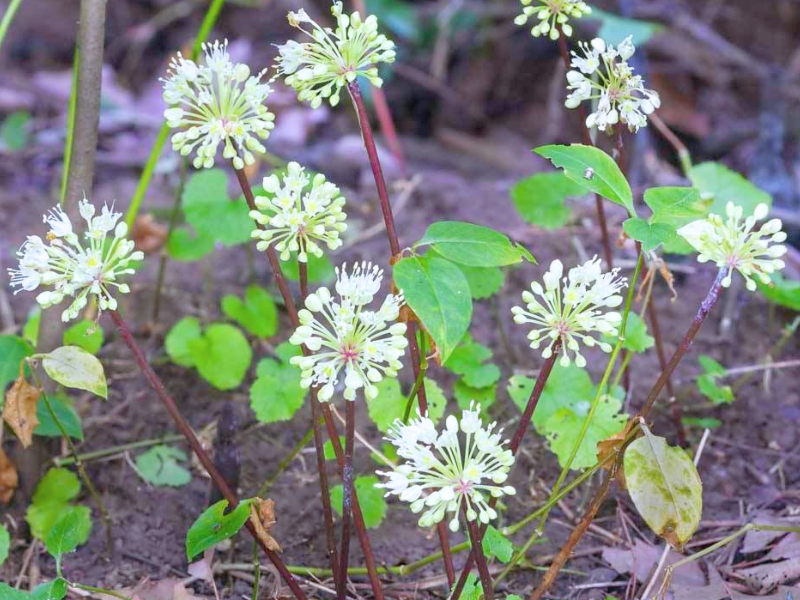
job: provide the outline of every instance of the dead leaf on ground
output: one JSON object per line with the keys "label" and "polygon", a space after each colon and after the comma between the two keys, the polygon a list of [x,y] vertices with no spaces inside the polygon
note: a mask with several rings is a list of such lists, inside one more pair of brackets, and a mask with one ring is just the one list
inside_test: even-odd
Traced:
{"label": "dead leaf on ground", "polygon": [[270,531],[277,521],[275,511],[275,502],[271,499],[264,500],[256,497],[251,505],[251,516],[250,521],[255,528],[257,537],[263,542],[266,547],[275,552],[281,552],[282,550],[278,542],[271,536]]}
{"label": "dead leaf on ground", "polygon": [[137,249],[142,251],[146,254],[152,253],[160,249],[166,241],[167,237],[167,228],[157,222],[152,214],[148,213],[137,217],[132,230],[132,238],[134,241]]}
{"label": "dead leaf on ground", "polygon": [[16,468],[4,451],[0,448],[0,502],[8,505],[18,485],[18,474]]}
{"label": "dead leaf on ground", "polygon": [[795,556],[787,560],[776,563],[772,562],[749,568],[737,570],[732,574],[743,579],[753,589],[760,592],[767,592],[772,590],[781,583],[797,579],[800,575],[800,560]]}
{"label": "dead leaf on ground", "polygon": [[[637,540],[632,550],[623,548],[605,548],[602,553],[602,558],[616,571],[621,574],[634,574],[638,581],[645,583],[652,574],[654,566],[658,563],[664,546],[653,546],[641,540]],[[682,565],[674,571],[671,583],[697,587],[705,586],[706,578],[697,561]],[[670,551],[666,562],[667,566],[683,558],[678,552]]]}
{"label": "dead leaf on ground", "polygon": [[3,418],[22,443],[23,447],[27,448],[31,445],[34,430],[39,423],[36,413],[38,400],[41,394],[39,390],[27,382],[21,369],[21,374],[6,394],[6,401],[3,413]]}
{"label": "dead leaf on ground", "polygon": [[[764,550],[775,541],[787,534],[783,531],[754,529],[749,531],[745,534],[741,549],[741,553],[750,554]],[[798,526],[799,518],[785,517],[782,518],[769,511],[763,511],[755,514],[752,518],[752,522],[765,525],[776,526]],[[767,560],[777,560],[783,558],[788,558],[788,556],[775,556]],[[800,536],[789,536],[796,537],[797,542],[800,543]]]}
{"label": "dead leaf on ground", "polygon": [[211,547],[204,552],[201,559],[188,565],[187,571],[192,576],[212,584],[214,583],[212,563],[215,551],[215,547]]}
{"label": "dead leaf on ground", "polygon": [[[133,600],[205,600],[206,596],[198,596],[191,590],[186,588],[180,579],[174,578],[170,578],[158,581],[153,581],[148,579],[144,579],[134,586],[113,590],[116,592]],[[91,595],[98,600],[118,600],[118,597],[113,596],[101,593]]]}

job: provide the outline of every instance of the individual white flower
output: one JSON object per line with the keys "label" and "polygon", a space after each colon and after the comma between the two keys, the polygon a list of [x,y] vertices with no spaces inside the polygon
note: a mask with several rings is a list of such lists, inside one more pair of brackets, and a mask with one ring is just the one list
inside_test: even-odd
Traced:
{"label": "individual white flower", "polygon": [[377,63],[393,63],[396,55],[394,43],[384,35],[379,33],[377,18],[371,14],[363,20],[357,11],[348,16],[343,11],[343,2],[333,2],[331,10],[337,24],[335,29],[320,27],[302,8],[296,13],[290,12],[288,16],[289,23],[311,37],[313,41],[301,43],[290,41],[278,47],[277,69],[285,77],[286,83],[296,90],[301,101],[308,101],[314,109],[327,99],[333,107],[339,103],[341,89],[359,76],[365,76],[376,87],[382,87],[382,80],[378,74]]}
{"label": "individual white flower", "polygon": [[186,157],[195,151],[194,168],[209,168],[213,166],[219,145],[223,143],[223,158],[233,161],[234,168],[239,169],[256,161],[253,152],[263,153],[266,149],[260,140],[266,140],[274,126],[275,115],[263,104],[273,89],[261,80],[266,70],[252,76],[246,64],[232,62],[227,50],[227,39],[223,43],[203,44],[204,60],[202,65],[185,58],[179,53],[172,60],[167,78],[162,80],[164,84],[163,99],[170,107],[164,113],[169,128],[182,129],[172,136],[172,148]]}
{"label": "individual white flower", "polygon": [[300,325],[289,340],[292,344],[306,346],[312,354],[292,358],[291,362],[301,368],[301,387],[320,386],[318,397],[320,401],[330,401],[343,371],[346,400],[355,400],[357,391],[363,387],[366,399],[374,399],[378,392],[376,384],[385,377],[396,377],[401,365],[400,359],[407,344],[405,323],[395,323],[403,303],[403,294],[389,294],[376,312],[367,309],[380,287],[384,271],[368,262],[354,265],[351,273],[347,273],[347,266],[337,269],[336,300],[327,288],[323,287],[308,296],[305,302],[305,308],[299,311]]}
{"label": "individual white flower", "polygon": [[722,282],[723,287],[730,287],[733,271],[739,271],[746,281],[747,289],[753,291],[758,287],[754,278],[758,278],[763,284],[771,284],[771,274],[784,268],[785,264],[781,258],[788,250],[782,243],[788,237],[782,230],[782,220],[775,218],[770,220],[755,230],[756,223],[766,217],[769,211],[766,204],[759,204],[752,215],[743,219],[743,208],[728,201],[726,207],[726,220],[715,214],[710,214],[707,218],[694,221],[680,228],[677,232],[699,253],[698,262],[714,262],[719,268],[728,268],[728,272]]}
{"label": "individual white flower", "polygon": [[[41,287],[50,288],[39,293],[36,300],[44,308],[58,304],[68,297],[75,298],[69,307],[62,312],[62,321],[68,321],[77,318],[81,310],[86,306],[89,295],[97,296],[99,310],[116,310],[117,302],[111,293],[113,287],[120,293],[129,293],[129,286],[118,281],[119,276],[134,274],[131,262],[143,260],[143,253],[134,249],[134,242],[126,239],[128,228],[124,222],[118,222],[122,215],[105,205],[98,216],[95,208],[88,200],[84,199],[79,202],[79,212],[88,225],[82,242],[74,231],[70,218],[60,207],[56,207],[43,217],[50,229],[44,242],[39,236],[29,236],[18,252],[19,269],[9,269],[12,287],[20,287],[15,293],[22,290],[34,291]],[[113,238],[109,240],[107,235],[113,231]]]}
{"label": "individual white flower", "polygon": [[572,268],[563,278],[563,266],[560,260],[554,260],[543,277],[544,288],[537,282],[531,283],[531,291],[523,291],[522,298],[527,308],[516,306],[511,309],[517,324],[532,323],[534,327],[527,336],[533,349],[538,349],[543,342],[546,346],[542,354],[544,358],[552,357],[552,342],[561,339],[563,354],[560,361],[565,367],[571,363],[569,352],[573,352],[576,365],[583,368],[587,362],[580,352],[580,344],[590,347],[599,346],[605,353],[613,350],[610,344],[596,340],[591,334],[617,336],[621,317],[619,312],[606,309],[619,307],[623,299],[618,293],[626,285],[626,279],[618,277],[619,268],[604,273],[601,268],[601,261],[595,257],[582,265]]}
{"label": "individual white flower", "polygon": [[307,262],[309,253],[320,258],[323,254],[322,243],[332,250],[341,246],[340,233],[346,230],[346,215],[343,210],[345,199],[336,185],[327,181],[324,175],[318,174],[311,178],[305,173],[305,169],[296,162],[290,162],[282,179],[274,174],[263,179],[262,186],[268,195],[255,197],[255,204],[258,209],[250,212],[250,217],[265,228],[252,231],[252,237],[259,240],[257,248],[263,251],[273,243],[282,260],[289,260],[293,252],[297,253],[299,262]]}
{"label": "individual white flower", "polygon": [[471,403],[470,408],[462,411],[460,422],[452,415],[447,418],[444,431],[439,435],[432,420],[425,416],[419,416],[405,424],[398,419],[391,427],[387,438],[397,449],[398,455],[407,461],[389,472],[377,472],[387,480],[375,486],[387,490],[386,495],[398,495],[401,501],[409,502],[413,513],[422,513],[419,526],[429,527],[442,521],[449,512],[452,516],[449,526],[452,531],[458,530],[458,515],[463,504],[468,521],[478,520],[485,524],[497,517],[497,513],[489,504],[488,500],[506,495],[515,495],[515,489],[509,485],[503,485],[515,460],[512,452],[504,446],[505,442],[501,438],[502,430],[494,431],[496,423],[484,426],[479,415],[480,407]]}
{"label": "individual white flower", "polygon": [[590,44],[579,42],[580,53],[572,52],[571,70],[567,72],[568,89],[570,91],[564,104],[569,108],[576,108],[584,101],[589,100],[596,101],[595,111],[586,118],[586,126],[590,128],[597,127],[601,132],[619,123],[626,124],[630,131],[634,132],[647,125],[647,116],[660,106],[660,98],[656,91],[645,88],[642,77],[633,73],[633,69],[627,62],[635,52],[630,36],[616,47],[607,44],[600,38],[595,38]]}
{"label": "individual white flower", "polygon": [[569,18],[579,18],[591,13],[591,7],[585,2],[581,0],[521,0],[523,7],[523,13],[516,17],[514,22],[521,26],[526,24],[529,18],[539,19],[537,23],[531,28],[531,34],[535,37],[547,35],[553,40],[558,40],[561,31],[567,38],[572,35],[573,29],[569,22]]}

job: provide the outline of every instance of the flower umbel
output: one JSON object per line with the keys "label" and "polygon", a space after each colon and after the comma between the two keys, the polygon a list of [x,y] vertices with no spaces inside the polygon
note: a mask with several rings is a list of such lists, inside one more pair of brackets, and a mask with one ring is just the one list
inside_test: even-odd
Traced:
{"label": "flower umbel", "polygon": [[[86,306],[89,295],[96,295],[100,310],[116,310],[118,301],[111,295],[111,288],[116,288],[119,293],[129,293],[128,285],[118,282],[118,276],[134,274],[134,269],[130,267],[130,262],[143,260],[143,252],[134,251],[134,242],[126,239],[128,228],[124,222],[118,222],[122,215],[105,205],[100,214],[96,216],[96,208],[85,198],[79,204],[80,213],[87,223],[83,243],[74,231],[70,218],[58,206],[43,218],[50,228],[45,241],[38,236],[29,236],[17,254],[19,258],[19,269],[9,269],[12,286],[29,291],[37,290],[40,286],[53,288],[39,293],[35,300],[44,308],[58,304],[68,297],[75,298],[69,307],[62,312],[62,321],[68,321],[77,318],[81,310]],[[109,241],[108,233],[112,231],[114,236]]]}
{"label": "flower umbel", "polygon": [[290,41],[278,47],[279,51],[277,65],[278,71],[286,76],[286,83],[296,90],[301,101],[307,101],[316,109],[326,98],[333,107],[339,103],[341,88],[354,81],[359,76],[364,76],[376,87],[382,87],[382,80],[375,65],[382,62],[391,64],[395,59],[394,43],[383,34],[378,33],[378,23],[375,16],[369,15],[363,20],[357,11],[348,16],[343,11],[343,2],[333,2],[331,10],[337,24],[335,30],[321,27],[301,8],[297,13],[290,12],[288,16],[289,23],[311,37],[314,41],[301,43]]}
{"label": "flower umbel", "polygon": [[487,523],[498,515],[489,505],[488,499],[515,494],[515,489],[509,485],[503,485],[515,460],[511,451],[505,447],[501,437],[502,430],[495,431],[496,423],[484,426],[479,415],[481,406],[472,404],[468,410],[463,410],[460,422],[452,415],[447,418],[444,431],[439,435],[432,420],[425,416],[419,416],[405,424],[398,419],[393,425],[387,438],[397,449],[398,455],[407,461],[389,472],[377,472],[388,480],[375,486],[387,490],[386,495],[398,495],[401,501],[409,502],[413,513],[422,513],[418,524],[427,528],[442,521],[447,513],[453,514],[448,527],[453,531],[458,530],[458,513],[463,503],[467,520]]}
{"label": "flower umbel", "polygon": [[265,250],[273,243],[282,260],[287,261],[293,253],[297,253],[299,262],[307,262],[309,253],[318,257],[323,256],[322,243],[332,250],[341,246],[340,233],[346,230],[345,215],[343,211],[345,200],[337,186],[327,181],[324,175],[318,174],[311,178],[305,173],[305,168],[295,162],[290,162],[282,179],[274,174],[264,178],[262,184],[265,191],[270,196],[257,196],[254,201],[258,209],[250,212],[250,217],[265,227],[252,231],[252,237],[261,240],[256,244],[259,250]]}
{"label": "flower umbel", "polygon": [[266,150],[260,140],[266,140],[274,126],[275,115],[268,110],[264,103],[272,88],[261,80],[266,70],[252,76],[247,64],[232,62],[227,50],[227,39],[223,43],[203,44],[204,62],[200,65],[178,53],[170,62],[170,71],[164,81],[163,98],[170,107],[164,113],[169,128],[183,129],[172,136],[172,148],[186,156],[197,150],[193,163],[195,168],[212,168],[219,145],[223,143],[223,158],[233,161],[234,168],[239,169],[256,161],[253,152],[262,153]]}
{"label": "flower umbel", "polygon": [[521,26],[526,24],[529,18],[533,18],[539,21],[531,28],[531,34],[536,38],[547,34],[551,40],[558,40],[561,31],[565,36],[570,37],[573,31],[572,27],[568,22],[570,18],[578,18],[591,13],[591,7],[582,0],[521,0],[523,13],[516,17],[514,22]]}
{"label": "flower umbel", "polygon": [[730,287],[734,270],[739,271],[746,281],[747,290],[755,291],[757,286],[755,277],[765,284],[771,284],[771,274],[784,268],[785,264],[781,257],[787,252],[787,248],[782,244],[788,237],[782,230],[782,220],[775,218],[770,220],[755,230],[756,223],[766,217],[769,211],[767,204],[759,204],[752,215],[743,219],[743,208],[730,202],[726,206],[726,220],[715,214],[710,214],[707,218],[694,221],[680,228],[677,232],[699,253],[698,262],[714,262],[718,267],[730,269],[722,282],[723,287]]}
{"label": "flower umbel", "polygon": [[624,299],[617,292],[626,285],[626,279],[618,277],[619,268],[603,273],[601,267],[600,260],[596,257],[584,264],[571,269],[563,279],[563,264],[558,260],[554,260],[543,277],[544,288],[536,281],[531,284],[531,291],[525,291],[521,296],[527,308],[516,306],[511,309],[517,324],[531,323],[535,326],[528,335],[531,348],[538,349],[543,342],[547,345],[541,356],[548,359],[552,354],[552,342],[558,339],[562,341],[563,353],[560,361],[565,367],[571,363],[569,352],[573,352],[576,366],[585,367],[586,361],[580,352],[580,344],[590,347],[598,346],[605,352],[611,352],[612,348],[610,344],[596,340],[591,334],[616,336],[621,319],[621,313],[605,309],[618,307]]}
{"label": "flower umbel", "polygon": [[349,274],[346,265],[337,270],[335,289],[339,297],[338,302],[325,286],[307,296],[304,309],[299,312],[300,325],[290,339],[291,344],[299,345],[304,344],[313,354],[291,358],[291,362],[302,369],[301,384],[305,389],[315,384],[320,386],[318,397],[320,401],[329,401],[333,395],[340,373],[344,372],[345,399],[355,401],[357,390],[364,387],[366,399],[374,399],[378,392],[375,384],[385,377],[395,377],[401,366],[400,358],[407,344],[405,323],[391,323],[398,318],[403,299],[402,293],[397,295],[389,294],[376,312],[366,308],[380,288],[383,271],[369,262],[355,265]]}
{"label": "flower umbel", "polygon": [[584,100],[597,100],[596,110],[586,118],[586,126],[590,128],[597,127],[601,132],[619,123],[625,123],[631,132],[635,132],[647,125],[647,116],[660,106],[660,98],[656,91],[645,88],[641,76],[633,74],[633,69],[627,62],[635,52],[630,36],[616,47],[605,43],[602,39],[596,38],[589,44],[580,41],[581,54],[572,51],[571,70],[567,72],[568,90],[571,90],[564,104],[569,108],[577,108]]}

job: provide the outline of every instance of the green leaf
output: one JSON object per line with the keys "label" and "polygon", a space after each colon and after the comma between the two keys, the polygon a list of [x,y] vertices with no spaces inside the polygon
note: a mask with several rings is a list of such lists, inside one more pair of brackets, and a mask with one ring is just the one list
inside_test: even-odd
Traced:
{"label": "green leaf", "polygon": [[465,384],[460,378],[453,386],[453,393],[460,409],[468,409],[472,400],[481,405],[482,413],[484,413],[496,402],[496,396],[497,386],[493,385],[482,388],[473,388]]}
{"label": "green leaf", "polygon": [[473,299],[486,299],[496,294],[502,287],[505,281],[505,273],[500,267],[469,267],[465,265],[457,265],[467,280],[471,293]]}
{"label": "green leaf", "polygon": [[519,181],[511,188],[511,198],[517,210],[526,222],[547,229],[559,229],[569,222],[571,215],[571,211],[565,204],[566,198],[583,196],[587,193],[584,187],[573,182],[564,173],[558,172],[539,173]]}
{"label": "green leaf", "polygon": [[649,252],[656,249],[660,245],[667,243],[673,240],[677,237],[677,231],[674,226],[663,223],[649,223],[643,219],[636,217],[626,220],[623,224],[623,228],[626,234],[633,239],[641,242],[643,252]]}
{"label": "green leaf", "polygon": [[[5,525],[0,524],[0,567],[5,562],[9,555],[10,549],[10,541],[11,543],[10,535]],[[0,591],[2,591],[1,587]]]}
{"label": "green leaf", "polygon": [[375,15],[382,25],[399,37],[415,42],[419,40],[421,32],[420,26],[416,11],[408,2],[401,0],[366,0],[366,8],[367,14]]}
{"label": "green leaf", "polygon": [[644,200],[653,212],[650,222],[670,225],[675,228],[679,228],[693,221],[704,218],[708,215],[707,203],[703,202],[699,190],[693,187],[658,187],[649,189],[644,192]]}
{"label": "green leaf", "polygon": [[60,503],[64,504],[73,499],[80,493],[81,485],[77,475],[71,471],[65,468],[54,468],[48,470],[37,485],[32,501],[32,505],[42,505],[48,503]]}
{"label": "green leaf", "polygon": [[702,482],[692,459],[682,448],[669,446],[663,437],[654,436],[646,427],[642,427],[644,436],[633,441],[626,449],[623,460],[624,473],[629,494],[638,511],[650,528],[676,549],[680,550],[696,531],[702,515]]}
{"label": "green leaf", "polygon": [[187,454],[178,448],[158,444],[136,458],[137,469],[144,480],[156,486],[165,486],[178,487],[188,484],[191,480],[191,474],[187,469],[180,465],[178,461],[187,461]]}
{"label": "green leaf", "polygon": [[452,353],[443,366],[446,368],[459,375],[464,375],[470,371],[480,366],[492,357],[493,353],[489,348],[477,342],[473,341],[468,334],[463,341]]}
{"label": "green leaf", "polygon": [[186,553],[190,563],[195,557],[216,544],[232,537],[243,527],[250,515],[250,500],[244,500],[239,503],[236,508],[226,514],[228,500],[221,500],[208,508],[196,519],[187,532],[186,543]]}
{"label": "green leaf", "polygon": [[[402,393],[399,382],[393,378],[385,378],[376,384],[378,391],[377,397],[366,404],[370,418],[381,432],[387,433],[389,429],[396,419],[403,419],[407,400],[407,396]],[[432,380],[425,377],[424,381],[428,406],[428,417],[437,423],[444,413],[446,405],[446,397],[440,387]],[[417,407],[417,399],[413,405]],[[411,415],[415,414],[414,408]]]}
{"label": "green leaf", "polygon": [[61,600],[66,597],[67,591],[67,583],[65,579],[61,578],[54,579],[55,580],[38,585],[30,594],[30,600]]}
{"label": "green leaf", "polygon": [[[316,283],[325,284],[335,279],[336,275],[335,270],[327,255],[325,253],[321,258],[314,255],[308,255],[308,275],[309,283]],[[292,281],[299,281],[299,266],[295,257],[290,260],[282,263],[284,266],[284,274],[286,278]]]}
{"label": "green leaf", "polygon": [[46,504],[30,505],[26,513],[26,519],[31,527],[31,530],[34,536],[40,539],[46,539],[56,522],[68,514],[77,512],[80,522],[85,523],[84,528],[86,532],[86,538],[79,542],[84,544],[88,537],[91,527],[91,512],[88,507],[80,505],[73,505],[61,503],[44,503]]}
{"label": "green leaf", "polygon": [[[361,476],[356,478],[353,485],[363,514],[366,527],[375,528],[379,526],[386,514],[386,504],[383,490],[374,486],[380,482],[376,476]],[[331,503],[334,510],[341,516],[343,507],[343,485],[337,485],[330,489]]]}
{"label": "green leaf", "polygon": [[[643,319],[637,314],[631,312],[628,317],[625,335],[625,339],[622,345],[623,349],[638,353],[644,352],[654,346],[655,339],[648,334],[647,326]],[[604,336],[605,341],[613,345],[617,343],[618,337]]]}
{"label": "green leaf", "polygon": [[712,375],[702,375],[697,378],[698,390],[716,405],[729,404],[735,400],[735,396],[731,386],[727,385],[722,386],[717,383],[717,378]]}
{"label": "green leaf", "polygon": [[269,293],[263,288],[256,285],[251,285],[246,290],[244,300],[234,295],[226,295],[222,300],[222,310],[224,314],[238,323],[252,335],[261,338],[272,337],[277,332],[278,317],[276,305]]}
{"label": "green leaf", "polygon": [[[336,453],[332,441],[329,439],[324,442],[323,448],[323,453],[325,460],[336,460]],[[345,437],[340,434],[339,439],[340,444],[344,449],[345,441]]]}
{"label": "green leaf", "polygon": [[630,35],[633,46],[639,46],[644,44],[664,28],[661,24],[649,21],[627,18],[601,10],[593,5],[591,13],[584,18],[601,20],[601,24],[597,36],[601,38],[610,44],[617,45]]}
{"label": "green leaf", "polygon": [[107,400],[108,391],[103,366],[97,358],[82,348],[75,346],[62,346],[47,354],[42,355],[42,365],[49,378],[66,387],[84,390],[93,393]]}
{"label": "green leaf", "polygon": [[485,388],[497,383],[501,375],[500,369],[495,364],[486,364],[475,368],[464,375],[463,382],[470,387],[477,388]]}
{"label": "green leaf", "polygon": [[174,325],[168,333],[165,339],[165,348],[168,355],[173,363],[186,367],[195,367],[195,362],[190,352],[189,345],[191,341],[200,339],[202,336],[201,327],[199,321],[193,317],[184,317]]}
{"label": "green leaf", "polygon": [[698,188],[703,198],[711,198],[712,202],[708,212],[724,216],[726,206],[729,201],[744,208],[744,216],[750,216],[758,204],[765,203],[768,207],[772,207],[772,199],[771,195],[755,186],[740,174],[719,163],[713,162],[706,162],[694,166],[689,173],[689,177],[693,185]]}
{"label": "green leaf", "polygon": [[[473,572],[470,572],[467,579],[460,597],[463,600],[480,600],[483,596],[482,587],[477,575]],[[451,596],[453,594],[456,584],[451,585]]]}
{"label": "green leaf", "polygon": [[225,246],[232,246],[248,242],[255,227],[249,216],[249,209],[242,200],[230,201],[227,190],[227,177],[224,171],[217,169],[208,169],[196,173],[189,178],[184,190],[182,200],[186,220],[196,229],[198,233],[211,238]]}
{"label": "green leaf", "polygon": [[214,250],[214,238],[207,234],[195,232],[190,226],[180,226],[173,229],[167,241],[167,251],[170,257],[176,260],[184,262],[193,262],[199,260]]}
{"label": "green leaf", "polygon": [[509,540],[493,526],[489,525],[485,531],[482,543],[484,554],[488,559],[494,557],[503,563],[508,563],[511,559],[513,555],[514,547],[511,541]]}
{"label": "green leaf", "polygon": [[506,235],[489,228],[459,221],[440,221],[432,224],[428,227],[423,238],[414,245],[414,249],[428,244],[441,256],[455,263],[476,267],[496,267],[519,263],[523,260],[535,262],[533,255],[522,246],[511,241]]}
{"label": "green leaf", "polygon": [[38,345],[38,341],[42,310],[38,305],[34,305],[28,313],[28,317],[22,331],[22,336],[32,347],[36,347]]}
{"label": "green leaf", "polygon": [[22,150],[28,143],[29,135],[27,127],[31,117],[27,111],[16,111],[11,113],[5,118],[0,126],[0,140],[2,140],[4,146],[10,150]]}
{"label": "green leaf", "polygon": [[[50,403],[57,418],[71,438],[83,441],[84,439],[80,417],[75,411],[69,399],[57,395],[47,396]],[[46,437],[61,437],[61,432],[56,424],[47,407],[46,403],[42,401],[37,403],[37,417],[39,421],[39,425],[33,430],[35,435]]]}
{"label": "green leaf", "polygon": [[31,356],[34,352],[32,346],[22,338],[12,335],[0,335],[0,392],[4,392],[8,384],[16,380],[19,375],[21,362],[27,357]]}
{"label": "green leaf", "polygon": [[447,398],[440,386],[433,379],[424,378],[424,382],[426,391],[428,408],[427,416],[435,423],[439,421],[444,414],[446,408]]}
{"label": "green leaf", "polygon": [[720,363],[708,355],[703,354],[698,357],[698,361],[704,372],[710,375],[725,375],[727,372],[726,368]]}
{"label": "green leaf", "polygon": [[724,424],[721,420],[714,418],[692,417],[683,417],[682,421],[685,425],[698,427],[704,429],[715,429],[720,427]]}
{"label": "green leaf", "polygon": [[796,312],[800,312],[800,281],[785,279],[781,273],[775,273],[770,275],[772,281],[772,285],[766,285],[757,280],[758,288],[767,299],[779,305],[787,308]]}
{"label": "green leaf", "polygon": [[246,338],[239,329],[231,325],[217,323],[209,326],[200,338],[189,340],[188,347],[192,359],[201,376],[213,386],[221,390],[228,390],[236,388],[243,382],[252,361],[252,351]]}
{"label": "green leaf", "polygon": [[66,330],[63,335],[63,344],[67,346],[77,346],[94,355],[98,353],[104,342],[104,336],[102,328],[97,325],[94,321],[88,320],[82,320],[73,325]]}
{"label": "green leaf", "polygon": [[572,181],[587,190],[598,194],[609,200],[626,208],[631,216],[635,216],[632,192],[628,182],[616,163],[608,154],[594,147],[579,144],[567,145],[550,145],[537,148],[533,151],[550,160],[556,167],[564,170],[564,174]]}
{"label": "green leaf", "polygon": [[472,299],[468,282],[456,265],[442,258],[409,257],[401,260],[394,266],[394,279],[398,288],[403,291],[406,302],[420,320],[424,328],[436,344],[440,360],[444,363],[468,329],[472,314]]}
{"label": "green leaf", "polygon": [[[279,362],[265,357],[258,363],[255,381],[250,388],[250,397],[251,407],[259,421],[265,423],[271,423],[290,420],[303,404],[308,391],[300,387],[300,370],[287,361]],[[287,341],[280,346],[289,345]]]}
{"label": "green leaf", "polygon": [[50,555],[57,559],[62,555],[72,552],[80,545],[87,541],[92,525],[90,518],[84,511],[68,511],[58,519],[48,533],[45,542],[46,549]]}

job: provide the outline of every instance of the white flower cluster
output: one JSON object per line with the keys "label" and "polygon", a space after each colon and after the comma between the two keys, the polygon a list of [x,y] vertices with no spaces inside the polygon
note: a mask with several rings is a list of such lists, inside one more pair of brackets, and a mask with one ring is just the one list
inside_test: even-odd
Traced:
{"label": "white flower cluster", "polygon": [[299,313],[300,325],[289,340],[296,345],[305,345],[312,355],[293,357],[290,361],[302,369],[301,384],[305,389],[313,385],[320,385],[319,401],[329,401],[332,397],[340,375],[344,371],[344,398],[355,401],[357,390],[364,387],[366,399],[374,399],[378,392],[376,384],[386,376],[395,377],[401,366],[400,358],[407,344],[405,323],[391,323],[398,318],[404,296],[389,294],[377,311],[366,310],[380,288],[383,271],[369,262],[354,265],[351,273],[347,273],[345,265],[337,271],[336,291],[339,297],[338,303],[327,288],[323,287],[308,296],[304,308]]}
{"label": "white flower cluster", "polygon": [[[134,242],[126,239],[128,228],[124,222],[118,222],[122,215],[105,205],[100,214],[96,215],[95,207],[85,199],[79,203],[80,214],[87,222],[84,244],[74,231],[70,218],[58,206],[43,218],[50,228],[45,242],[38,236],[29,236],[17,254],[19,258],[19,269],[9,269],[12,286],[28,291],[34,291],[41,286],[53,288],[39,293],[35,300],[45,309],[60,303],[67,297],[74,297],[73,303],[61,314],[64,322],[75,319],[86,305],[88,296],[96,295],[100,310],[117,309],[117,302],[111,294],[110,288],[115,287],[121,293],[129,293],[128,285],[118,282],[119,276],[134,274],[134,269],[130,267],[131,262],[143,260],[143,253],[139,251],[134,252]],[[106,239],[112,230],[114,234],[111,240]]]}
{"label": "white flower cluster", "polygon": [[642,77],[633,73],[633,69],[627,62],[635,52],[630,36],[616,47],[605,43],[601,38],[595,38],[590,44],[580,42],[581,55],[572,51],[571,70],[567,72],[568,89],[572,90],[567,97],[565,104],[568,108],[576,108],[585,100],[596,100],[596,109],[586,118],[586,126],[590,128],[597,127],[601,132],[619,123],[626,124],[631,132],[635,132],[647,125],[647,116],[660,106],[660,98],[657,92],[644,87]]}
{"label": "white flower cluster", "polygon": [[[382,80],[375,65],[379,63],[392,63],[395,59],[394,43],[384,35],[378,33],[378,21],[372,14],[363,20],[357,11],[348,16],[343,11],[343,2],[334,2],[331,10],[337,24],[336,30],[320,27],[302,8],[297,12],[290,12],[288,16],[289,23],[311,37],[315,41],[302,43],[291,41],[279,46],[278,71],[286,76],[286,83],[296,90],[301,101],[307,101],[316,109],[326,98],[333,107],[338,104],[342,87],[356,80],[357,76],[364,76],[376,87],[382,87]],[[308,25],[310,30],[304,29],[304,25]]]}
{"label": "white flower cluster", "polygon": [[531,34],[536,38],[547,34],[551,40],[558,40],[561,32],[568,37],[572,35],[573,29],[569,22],[569,18],[578,18],[591,13],[591,7],[582,0],[521,0],[523,7],[523,13],[515,18],[515,24],[522,26],[526,24],[529,18],[533,18],[539,21],[531,28]]}
{"label": "white flower cluster", "polygon": [[341,246],[340,233],[346,230],[346,215],[343,210],[345,199],[336,185],[327,181],[324,175],[318,174],[311,179],[297,162],[290,162],[282,179],[276,174],[263,178],[262,186],[269,196],[257,196],[254,201],[258,209],[250,212],[250,217],[265,227],[252,232],[252,238],[260,240],[257,244],[258,250],[265,251],[270,244],[274,244],[282,260],[289,260],[292,253],[297,253],[299,262],[307,262],[309,253],[320,258],[324,253],[318,242],[324,243],[331,251]]}
{"label": "white flower cluster", "polygon": [[769,210],[766,204],[759,204],[755,209],[754,214],[743,219],[743,208],[730,202],[726,206],[726,220],[715,214],[710,214],[707,218],[694,221],[679,229],[678,233],[699,253],[698,262],[714,262],[719,268],[728,268],[729,271],[721,283],[725,288],[730,286],[734,269],[739,271],[746,281],[747,290],[756,291],[756,278],[766,285],[771,282],[771,274],[784,268],[785,264],[781,258],[788,250],[782,243],[787,239],[786,233],[782,231],[782,222],[776,218],[769,220],[758,229],[754,229],[757,221],[763,220],[768,214]]}
{"label": "white flower cluster", "polygon": [[268,110],[264,103],[272,90],[268,84],[260,82],[265,70],[254,76],[246,64],[232,62],[228,52],[227,41],[203,45],[204,63],[200,65],[178,54],[170,63],[171,70],[164,82],[163,98],[169,106],[164,115],[170,128],[183,129],[172,136],[172,148],[186,157],[195,150],[194,168],[209,168],[213,166],[219,144],[223,144],[223,158],[233,161],[234,168],[239,169],[255,161],[253,152],[263,153],[266,149],[260,140],[266,140],[274,126],[275,115]]}
{"label": "white flower cluster", "polygon": [[[389,472],[377,472],[388,480],[375,486],[387,490],[386,495],[398,495],[401,501],[409,502],[413,513],[423,513],[418,524],[423,527],[429,527],[442,521],[447,513],[453,514],[448,527],[453,531],[458,531],[458,514],[463,504],[467,520],[487,523],[498,515],[488,503],[488,499],[515,494],[515,489],[509,485],[503,485],[515,460],[511,451],[505,447],[501,437],[502,430],[494,431],[496,423],[484,426],[480,417],[480,406],[471,405],[468,410],[463,410],[460,422],[452,415],[447,417],[444,431],[439,435],[433,421],[421,415],[404,425],[399,419],[393,425],[387,438],[397,449],[398,455],[407,461]],[[459,431],[464,434],[462,442]]]}
{"label": "white flower cluster", "polygon": [[541,356],[548,359],[552,354],[552,342],[558,339],[562,341],[563,353],[560,361],[565,367],[571,363],[569,352],[573,352],[576,365],[583,368],[587,362],[580,352],[580,343],[588,347],[599,346],[605,353],[613,350],[610,344],[597,341],[591,334],[617,336],[621,317],[619,312],[605,310],[621,305],[623,298],[618,293],[626,284],[626,279],[618,277],[619,268],[603,273],[601,267],[600,260],[596,257],[584,264],[571,269],[563,279],[563,266],[560,260],[554,260],[543,277],[544,288],[537,282],[531,283],[531,292],[524,291],[521,297],[527,309],[517,306],[511,309],[517,324],[531,323],[535,326],[528,335],[532,348],[538,349],[543,342],[547,345]]}

